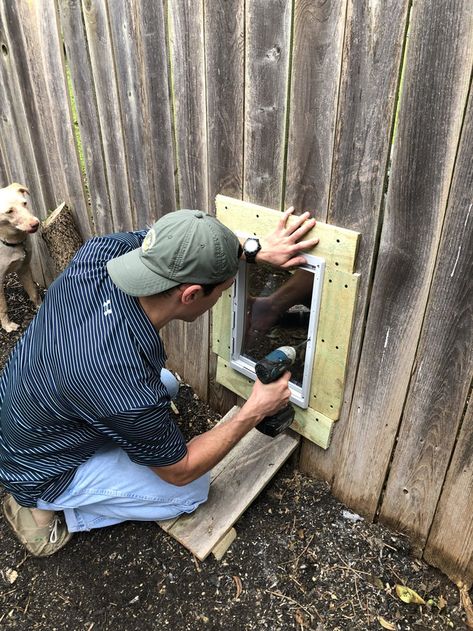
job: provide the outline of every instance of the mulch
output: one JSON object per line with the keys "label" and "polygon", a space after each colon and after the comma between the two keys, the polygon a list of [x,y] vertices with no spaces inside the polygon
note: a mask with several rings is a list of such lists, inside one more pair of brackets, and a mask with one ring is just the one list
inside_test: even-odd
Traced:
{"label": "mulch", "polygon": [[[238,537],[220,563],[211,557],[201,563],[153,523],[129,522],[110,528],[75,535],[69,544],[52,557],[39,560],[28,555],[11,533],[4,519],[0,516],[0,624],[3,629],[56,631],[149,630],[159,629],[188,630],[255,630],[338,631],[394,629],[401,631],[467,630],[466,615],[460,603],[458,588],[442,574],[410,554],[408,541],[401,535],[365,521],[337,501],[325,482],[303,476],[288,463],[236,524]],[[179,413],[176,418],[187,437],[209,429],[220,417],[197,398],[189,385],[182,385],[176,404]],[[7,280],[7,295],[12,318],[23,325],[18,333],[0,333],[0,367],[6,362],[11,349],[35,313],[14,276]],[[422,604],[404,602],[399,596],[412,601],[413,595],[406,586],[422,599]]]}

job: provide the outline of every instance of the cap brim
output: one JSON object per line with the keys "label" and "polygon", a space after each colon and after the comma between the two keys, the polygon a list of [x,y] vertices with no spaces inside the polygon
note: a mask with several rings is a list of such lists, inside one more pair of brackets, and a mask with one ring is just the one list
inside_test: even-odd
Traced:
{"label": "cap brim", "polygon": [[108,261],[107,268],[109,274],[112,280],[117,287],[127,294],[136,297],[154,295],[170,289],[179,285],[179,283],[160,276],[147,268],[140,259],[140,247],[133,251]]}

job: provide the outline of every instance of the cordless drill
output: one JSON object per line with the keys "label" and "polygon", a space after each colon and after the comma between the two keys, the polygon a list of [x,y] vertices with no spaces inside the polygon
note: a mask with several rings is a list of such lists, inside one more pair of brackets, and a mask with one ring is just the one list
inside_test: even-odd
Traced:
{"label": "cordless drill", "polygon": [[[271,352],[262,359],[256,363],[255,368],[256,375],[263,384],[268,384],[275,381],[281,377],[284,373],[294,362],[296,358],[296,348],[289,346],[282,346]],[[269,436],[274,437],[283,432],[286,428],[290,426],[294,418],[294,410],[290,403],[283,409],[272,415],[266,417],[255,427],[261,432]]]}

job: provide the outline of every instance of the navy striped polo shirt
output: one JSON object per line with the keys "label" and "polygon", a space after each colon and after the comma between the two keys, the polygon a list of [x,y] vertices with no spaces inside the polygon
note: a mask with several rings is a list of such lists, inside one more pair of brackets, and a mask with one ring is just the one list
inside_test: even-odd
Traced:
{"label": "navy striped polo shirt", "polygon": [[184,457],[187,449],[184,438],[169,413],[169,395],[159,376],[166,359],[161,339],[142,309],[138,300],[124,293],[114,285],[106,269],[107,261],[139,247],[146,233],[142,231],[92,238],[80,249],[69,266],[48,289],[43,305],[10,356],[0,380],[1,423],[0,428],[0,482],[23,506],[35,506],[38,498],[51,502],[67,488],[77,468],[110,440],[124,449],[133,462],[147,466],[162,466],[176,463]]}

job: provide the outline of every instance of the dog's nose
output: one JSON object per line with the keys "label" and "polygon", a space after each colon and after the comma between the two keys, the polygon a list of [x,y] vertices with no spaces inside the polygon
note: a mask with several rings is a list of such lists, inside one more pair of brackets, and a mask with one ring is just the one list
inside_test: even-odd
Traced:
{"label": "dog's nose", "polygon": [[34,233],[38,230],[40,223],[39,219],[35,221],[31,222],[30,227],[30,233]]}

